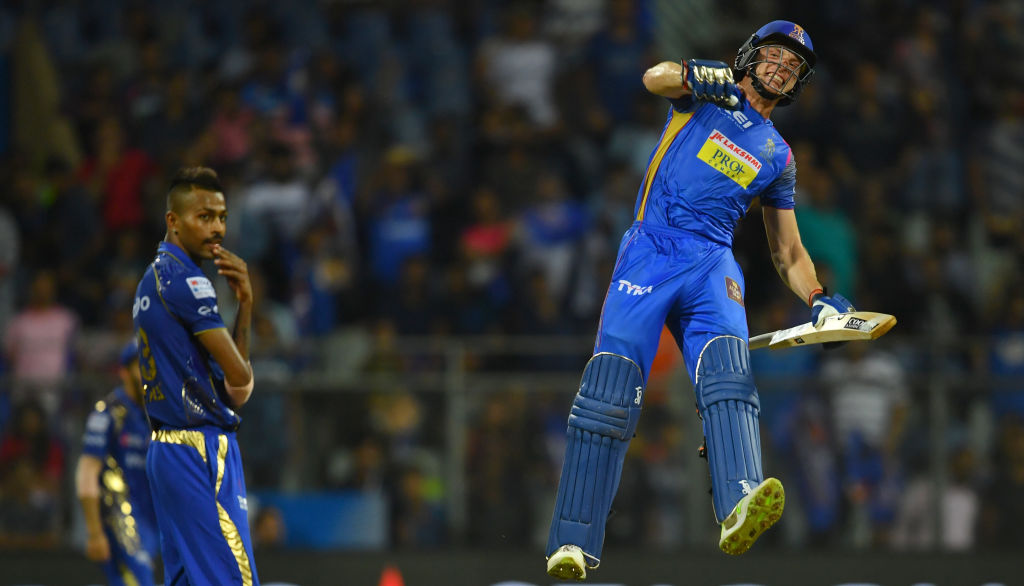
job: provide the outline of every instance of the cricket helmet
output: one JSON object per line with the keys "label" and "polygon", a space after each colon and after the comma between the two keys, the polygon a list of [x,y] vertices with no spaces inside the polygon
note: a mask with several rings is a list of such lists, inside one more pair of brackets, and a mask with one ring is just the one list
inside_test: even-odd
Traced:
{"label": "cricket helmet", "polygon": [[[770,99],[781,98],[777,105],[781,106],[788,105],[797,97],[814,72],[816,57],[811,38],[801,26],[789,21],[777,20],[764,25],[749,37],[738,50],[734,65],[737,81],[741,80],[743,76],[749,74],[754,88],[763,98]],[[772,90],[755,73],[756,67],[764,60],[759,58],[761,48],[768,46],[781,46],[790,50],[804,60],[794,73],[796,77],[796,83],[792,89],[779,93]]]}

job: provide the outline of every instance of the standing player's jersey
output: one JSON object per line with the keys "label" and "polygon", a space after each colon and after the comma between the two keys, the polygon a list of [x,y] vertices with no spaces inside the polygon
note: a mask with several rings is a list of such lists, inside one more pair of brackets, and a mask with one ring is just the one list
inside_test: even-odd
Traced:
{"label": "standing player's jersey", "polygon": [[144,410],[119,387],[97,404],[87,420],[83,440],[83,454],[94,457],[103,463],[99,479],[101,516],[103,523],[120,549],[129,556],[149,559],[156,553],[158,544],[156,519],[146,471],[146,455],[150,439],[150,431]]}
{"label": "standing player's jersey", "polygon": [[140,368],[143,382],[146,407],[153,429],[172,428],[180,429],[211,425],[230,430],[237,429],[240,418],[229,405],[224,385],[224,373],[196,337],[207,330],[226,328],[218,310],[215,290],[211,282],[185,252],[173,244],[162,241],[155,259],[147,269],[137,289],[133,307],[133,316],[139,347]]}
{"label": "standing player's jersey", "polygon": [[652,154],[644,180],[641,185],[634,212],[636,222],[683,229],[731,247],[736,224],[749,208],[754,198],[760,196],[762,205],[783,209],[793,209],[796,171],[790,148],[769,120],[765,119],[743,98],[741,109],[734,111],[686,96],[672,101],[672,107],[659,143]]}

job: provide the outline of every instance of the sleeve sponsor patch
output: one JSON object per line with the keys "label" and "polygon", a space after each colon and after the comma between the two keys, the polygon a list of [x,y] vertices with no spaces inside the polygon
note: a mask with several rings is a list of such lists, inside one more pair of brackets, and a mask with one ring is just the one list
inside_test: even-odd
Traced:
{"label": "sleeve sponsor patch", "polygon": [[92,412],[88,418],[86,424],[86,428],[87,432],[97,434],[105,433],[109,425],[109,417],[106,413],[96,412]]}
{"label": "sleeve sponsor patch", "polygon": [[206,277],[196,276],[191,276],[186,279],[190,290],[196,299],[211,298],[216,298],[216,293],[212,284]]}

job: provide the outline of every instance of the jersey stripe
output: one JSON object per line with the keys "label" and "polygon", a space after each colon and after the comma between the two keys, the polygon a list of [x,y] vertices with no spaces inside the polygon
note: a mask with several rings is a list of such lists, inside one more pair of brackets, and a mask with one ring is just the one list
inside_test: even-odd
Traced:
{"label": "jersey stripe", "polygon": [[649,164],[644,180],[643,195],[636,220],[640,222],[644,219],[646,204],[654,179],[659,169],[662,160],[678,134],[686,124],[693,117],[693,112],[681,113],[673,109],[672,117],[663,133],[659,144]]}

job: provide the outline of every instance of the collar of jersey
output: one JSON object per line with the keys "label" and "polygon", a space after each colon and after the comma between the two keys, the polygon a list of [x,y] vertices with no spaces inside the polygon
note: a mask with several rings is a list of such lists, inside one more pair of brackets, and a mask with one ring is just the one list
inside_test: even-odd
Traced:
{"label": "collar of jersey", "polygon": [[190,256],[179,247],[171,242],[161,241],[158,247],[158,254],[164,253],[170,256],[186,267],[191,268],[199,269],[198,265],[193,262]]}

